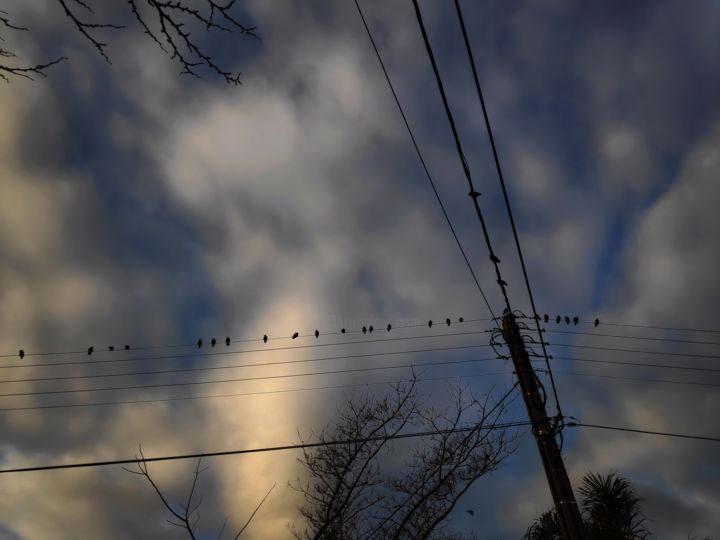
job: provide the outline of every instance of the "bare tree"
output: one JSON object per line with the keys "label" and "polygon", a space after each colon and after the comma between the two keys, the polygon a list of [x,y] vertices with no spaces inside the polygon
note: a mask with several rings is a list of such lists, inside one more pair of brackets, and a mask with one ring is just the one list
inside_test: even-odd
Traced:
{"label": "bare tree", "polygon": [[[217,0],[126,0],[129,14],[151,40],[181,66],[181,73],[200,78],[199,68],[204,68],[221,77],[228,83],[241,84],[240,73],[231,71],[217,63],[202,44],[197,32],[236,34],[259,40],[255,27],[242,25],[233,10],[236,0],[221,2]],[[107,43],[97,36],[104,31],[114,31],[126,28],[125,24],[98,21],[91,0],[55,0],[76,30],[91,43],[101,56],[110,64],[110,59],[105,50]],[[13,75],[30,79],[35,75],[46,76],[46,69],[68,58],[59,57],[48,62],[27,66],[14,66],[0,63],[0,78],[9,81],[8,76]],[[10,22],[7,12],[0,10],[0,24],[4,29],[14,31],[28,31],[28,27],[18,26]],[[0,46],[0,58],[15,59],[17,54]],[[1,35],[0,42],[6,42]]]}
{"label": "bare tree", "polygon": [[[464,493],[483,475],[496,469],[515,449],[515,439],[501,423],[511,393],[492,405],[487,397],[482,401],[470,396],[461,388],[452,389],[452,405],[444,410],[422,405],[414,381],[392,387],[390,395],[375,400],[368,393],[357,399],[348,400],[334,425],[326,427],[319,435],[319,441],[331,443],[305,451],[300,461],[308,479],[293,487],[304,495],[304,503],[298,508],[305,521],[305,529],[293,531],[297,539],[410,539],[461,538],[448,529],[448,517]],[[395,461],[390,442],[401,437],[411,426],[416,429],[421,426],[428,432],[410,451],[411,458],[398,465]],[[353,442],[333,444],[337,440]]]}
{"label": "bare tree", "polygon": [[[145,477],[151,485],[165,507],[173,518],[165,520],[170,524],[185,530],[192,540],[197,540],[197,529],[200,519],[200,508],[203,502],[203,496],[196,497],[196,490],[199,477],[208,468],[201,468],[202,458],[198,459],[194,473],[192,484],[185,502],[174,505],[170,503],[157,484],[150,475],[148,465],[140,446],[139,449],[140,457],[136,456],[137,460],[137,470],[122,467],[126,472]],[[247,528],[254,517],[275,487],[274,484],[260,501],[243,525],[233,537],[233,540],[237,540]],[[227,521],[226,517],[216,539],[220,540],[225,532]]]}

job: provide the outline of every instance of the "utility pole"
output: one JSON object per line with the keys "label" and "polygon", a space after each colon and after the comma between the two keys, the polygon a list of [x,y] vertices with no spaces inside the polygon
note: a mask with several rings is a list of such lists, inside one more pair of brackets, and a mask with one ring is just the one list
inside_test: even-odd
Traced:
{"label": "utility pole", "polygon": [[502,320],[503,336],[510,351],[512,359],[534,434],[561,527],[563,537],[567,540],[584,540],[586,536],[580,514],[555,436],[552,424],[546,413],[544,404],[540,396],[538,384],[513,313],[506,312]]}

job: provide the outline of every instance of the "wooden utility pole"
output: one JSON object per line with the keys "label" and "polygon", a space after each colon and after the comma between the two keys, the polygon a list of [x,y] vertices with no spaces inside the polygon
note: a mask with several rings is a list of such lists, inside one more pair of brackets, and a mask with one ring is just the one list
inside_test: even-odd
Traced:
{"label": "wooden utility pole", "polygon": [[580,514],[555,436],[551,422],[546,413],[544,404],[540,396],[538,384],[514,316],[510,312],[503,316],[502,325],[503,335],[509,349],[537,444],[564,538],[568,540],[584,540],[586,536]]}

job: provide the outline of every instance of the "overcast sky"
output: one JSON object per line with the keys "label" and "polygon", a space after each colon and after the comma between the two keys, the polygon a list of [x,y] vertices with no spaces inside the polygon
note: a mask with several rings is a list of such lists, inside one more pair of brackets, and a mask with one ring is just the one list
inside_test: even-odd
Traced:
{"label": "overcast sky", "polygon": [[[12,77],[0,90],[0,353],[82,350],[90,347],[190,344],[230,335],[235,340],[359,327],[364,322],[406,324],[448,317],[484,318],[489,315],[456,246],[409,140],[352,1],[244,2],[235,13],[259,32],[261,42],[237,35],[202,41],[224,65],[242,71],[242,86],[231,86],[206,71],[200,80],[178,75],[180,68],[132,23],[123,1],[99,14],[131,24],[125,31],[101,31],[111,66],[76,32],[56,1],[9,0],[1,8],[32,32],[0,34],[25,63],[68,56],[35,82]],[[506,177],[539,312],[655,326],[720,329],[720,212],[720,70],[720,5],[715,0],[579,3],[566,0],[464,1],[466,21]],[[148,456],[289,444],[330,422],[334,406],[352,391],[342,389],[114,406],[0,411],[0,466],[131,458],[140,442]],[[564,458],[575,486],[586,471],[617,471],[635,483],[658,538],[686,538],[688,533],[720,536],[720,445],[713,443],[590,430],[566,432]],[[0,475],[0,539],[177,538],[153,492],[142,480],[115,468]],[[452,221],[496,313],[503,307],[410,2],[364,0],[362,5]],[[713,436],[720,435],[718,387],[556,374],[563,412],[590,423]],[[293,359],[486,342],[483,335],[371,346],[131,363],[2,369],[2,394],[269,375],[477,357],[486,350],[206,373],[11,383],[7,380]],[[514,306],[530,310],[452,3],[423,0],[423,11]],[[294,453],[210,459],[203,483],[203,531],[218,530],[224,515],[237,527],[268,488],[278,485],[245,537],[289,538],[299,497],[287,484],[300,474]],[[452,526],[482,538],[515,538],[552,503],[529,430],[520,430],[520,448],[494,475],[482,478],[458,505]],[[262,391],[399,379],[407,370],[161,389],[32,396],[0,396],[0,408]],[[547,332],[554,356],[714,367],[718,358],[671,356],[561,347],[574,344],[717,356],[719,346],[592,337],[577,340]],[[718,373],[594,364],[556,359],[556,371],[720,384]],[[512,382],[511,368],[498,364],[427,369],[427,376],[499,374],[465,379],[477,393],[500,391]],[[718,334],[686,333],[608,326],[547,328],[698,341],[720,341]],[[184,494],[193,463],[171,462],[151,468],[172,497]],[[86,356],[1,358],[3,364],[88,360]],[[446,382],[423,385],[428,396],[444,396]],[[96,354],[93,359],[141,357],[116,352]],[[489,323],[466,323],[463,331],[486,329]]]}

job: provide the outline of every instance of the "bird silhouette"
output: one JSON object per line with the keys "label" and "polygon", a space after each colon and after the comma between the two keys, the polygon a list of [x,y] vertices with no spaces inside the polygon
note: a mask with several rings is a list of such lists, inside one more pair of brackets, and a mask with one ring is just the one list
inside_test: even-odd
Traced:
{"label": "bird silhouette", "polygon": [[370,325],[368,329],[368,332],[371,333],[372,333],[374,329],[372,325]]}
{"label": "bird silhouette", "polygon": [[90,355],[93,353],[94,349],[94,347],[92,346],[90,346],[87,351],[87,354]]}
{"label": "bird silhouette", "polygon": [[217,342],[215,338],[212,338],[211,343],[211,347],[214,347],[215,346]]}
{"label": "bird silhouette", "polygon": [[363,335],[364,334],[368,333],[367,332],[367,329],[364,325],[362,328]]}
{"label": "bird silhouette", "polygon": [[267,343],[268,339],[268,337],[269,336],[265,335],[263,337],[263,342],[266,343]]}
{"label": "bird silhouette", "polygon": [[316,329],[314,334],[317,340],[318,337],[319,339],[319,330]]}
{"label": "bird silhouette", "polygon": [[392,327],[393,326],[389,323],[387,326],[387,331],[390,332]]}
{"label": "bird silhouette", "polygon": [[25,354],[24,350],[20,349],[22,350],[19,350],[19,355],[20,359],[23,359],[25,355]]}
{"label": "bird silhouette", "polygon": [[231,338],[230,337],[226,337],[225,342],[226,346],[229,346],[231,342]]}
{"label": "bird silhouette", "polygon": [[505,281],[501,279],[499,279],[498,278],[497,283],[503,287],[507,287],[508,285],[509,284]]}
{"label": "bird silhouette", "polygon": [[428,322],[428,327],[431,328],[433,324],[433,322],[434,321],[430,320]]}
{"label": "bird silhouette", "polygon": [[342,328],[341,331],[342,334],[346,333],[346,329],[344,328]]}
{"label": "bird silhouette", "polygon": [[130,350],[130,346],[129,345],[125,345],[124,348],[126,350]]}
{"label": "bird silhouette", "polygon": [[299,334],[300,333],[296,332],[292,335],[292,339],[294,339],[298,338]]}
{"label": "bird silhouette", "polygon": [[565,320],[566,324],[570,324],[570,320],[569,316],[565,316]]}
{"label": "bird silhouette", "polygon": [[472,510],[467,510],[466,512],[472,516],[474,516],[475,512]]}
{"label": "bird silhouette", "polygon": [[490,260],[495,263],[497,264],[501,262],[499,258],[496,255],[492,254],[490,256]]}
{"label": "bird silhouette", "polygon": [[558,315],[556,318],[556,324],[559,324],[560,323],[562,319],[561,316]]}
{"label": "bird silhouette", "polygon": [[575,324],[576,326],[579,322],[579,317],[577,316],[576,315],[573,319],[574,326]]}
{"label": "bird silhouette", "polygon": [[108,349],[110,351],[114,351],[114,346],[109,346]]}
{"label": "bird silhouette", "polygon": [[197,347],[200,348],[201,348],[203,343],[202,340],[203,339],[198,339],[197,343]]}
{"label": "bird silhouette", "polygon": [[544,322],[547,323],[548,323],[549,319],[549,315],[548,314],[544,314]]}
{"label": "bird silhouette", "polygon": [[460,317],[459,320],[460,323],[464,322],[464,318],[462,317]]}
{"label": "bird silhouette", "polygon": [[594,327],[597,327],[598,326],[600,322],[598,318],[596,318],[594,322]]}
{"label": "bird silhouette", "polygon": [[450,318],[446,318],[446,322],[447,326],[450,326],[451,324],[451,320]]}

